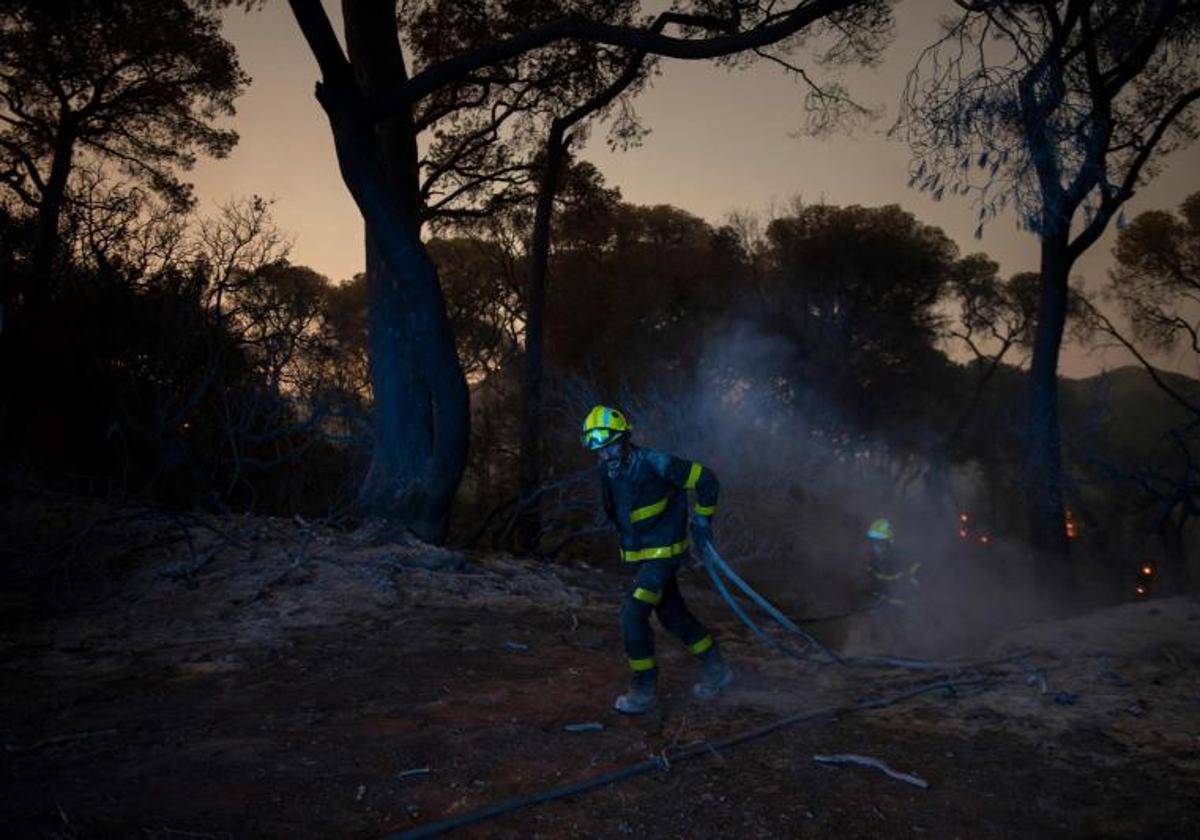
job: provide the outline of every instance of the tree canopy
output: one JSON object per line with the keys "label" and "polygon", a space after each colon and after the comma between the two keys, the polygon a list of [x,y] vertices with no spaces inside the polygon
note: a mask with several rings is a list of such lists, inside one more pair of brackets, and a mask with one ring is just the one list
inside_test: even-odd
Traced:
{"label": "tree canopy", "polygon": [[1031,543],[1042,552],[1058,556],[1061,571],[1070,547],[1064,531],[1063,475],[1056,371],[1070,299],[1068,283],[1073,264],[1096,240],[1165,154],[1196,137],[1195,103],[1200,97],[1200,67],[1194,59],[1200,42],[1200,6],[1189,0],[1037,0],[1025,3],[961,0],[962,14],[946,23],[941,39],[924,51],[908,78],[898,128],[903,130],[913,150],[910,183],[939,199],[946,193],[972,195],[978,208],[979,229],[1006,207],[1013,207],[1021,225],[1038,236],[1040,247],[1038,306],[1027,405],[1026,481],[1032,492],[1029,522]]}
{"label": "tree canopy", "polygon": [[37,231],[29,273],[46,284],[69,178],[80,169],[107,168],[118,176],[146,184],[178,209],[191,204],[190,188],[178,175],[192,166],[198,153],[224,157],[237,141],[236,131],[216,125],[217,119],[234,114],[234,101],[250,81],[238,63],[234,48],[221,36],[219,18],[183,0],[146,3],[135,0],[4,0],[0,16],[0,185],[15,211],[37,215]]}

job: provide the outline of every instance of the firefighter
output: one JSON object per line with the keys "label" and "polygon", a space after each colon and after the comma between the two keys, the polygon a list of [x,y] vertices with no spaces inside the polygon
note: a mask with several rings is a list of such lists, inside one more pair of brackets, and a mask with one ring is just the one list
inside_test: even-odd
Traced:
{"label": "firefighter", "polygon": [[905,563],[894,547],[894,530],[889,518],[880,518],[871,523],[867,532],[867,569],[873,584],[873,595],[877,606],[898,610],[907,608],[919,585],[917,574],[921,566],[920,562]]}
{"label": "firefighter", "polygon": [[692,539],[698,546],[710,539],[719,486],[715,474],[703,465],[633,444],[627,419],[616,409],[601,405],[592,408],[582,424],[582,444],[597,455],[601,476],[601,495],[605,512],[619,533],[622,560],[632,577],[620,609],[620,623],[625,650],[632,673],[631,689],[615,699],[614,710],[628,715],[648,712],[656,703],[658,669],[654,654],[654,635],[648,619],[653,611],[663,626],[682,641],[700,661],[701,677],[692,690],[693,696],[705,700],[717,697],[734,679],[709,631],[688,611],[675,576],[688,554],[688,490],[695,490],[696,501],[689,520]]}

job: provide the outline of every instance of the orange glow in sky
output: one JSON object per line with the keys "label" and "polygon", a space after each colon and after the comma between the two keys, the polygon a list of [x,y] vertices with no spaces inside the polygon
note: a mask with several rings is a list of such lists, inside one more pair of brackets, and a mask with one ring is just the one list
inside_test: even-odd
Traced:
{"label": "orange glow in sky", "polygon": [[[977,210],[969,202],[948,196],[939,202],[906,186],[908,153],[903,143],[883,136],[893,120],[904,77],[919,49],[936,38],[938,9],[929,4],[899,4],[897,36],[878,69],[848,69],[841,80],[861,102],[884,108],[884,117],[852,134],[816,139],[795,135],[803,122],[803,86],[766,61],[746,70],[728,70],[700,62],[663,61],[661,74],[635,104],[650,134],[640,148],[614,153],[605,148],[603,128],[594,129],[582,156],[595,163],[627,201],[642,204],[671,203],[718,225],[734,209],[765,215],[798,197],[809,203],[879,205],[897,202],[926,223],[941,226],[965,254],[982,250],[999,262],[1005,275],[1038,267],[1038,245],[1032,234],[1017,230],[1013,217],[1002,217],[986,226],[981,242],[973,238]],[[242,139],[227,160],[202,160],[191,175],[204,212],[231,198],[256,194],[275,199],[275,221],[295,239],[292,259],[337,280],[348,279],[363,268],[361,219],[339,176],[327,121],[312,94],[319,72],[285,3],[277,2],[251,14],[235,9],[225,11],[226,31],[253,81],[232,123]],[[1173,209],[1200,184],[1200,145],[1168,158],[1166,169],[1125,207],[1127,217],[1149,209]],[[1065,375],[1085,375],[1129,362],[1116,352],[1086,356],[1080,349],[1065,346],[1061,369]],[[1076,273],[1095,286],[1104,281],[1116,232],[1112,228],[1076,265]],[[341,30],[339,3],[324,2],[336,29]]]}

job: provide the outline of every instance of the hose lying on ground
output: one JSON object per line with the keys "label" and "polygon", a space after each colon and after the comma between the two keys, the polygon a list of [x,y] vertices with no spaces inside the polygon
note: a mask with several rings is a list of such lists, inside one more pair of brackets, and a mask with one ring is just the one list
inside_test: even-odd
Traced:
{"label": "hose lying on ground", "polygon": [[[712,542],[708,541],[701,546],[701,554],[705,568],[722,598],[740,620],[760,638],[776,651],[797,659],[822,665],[835,664],[850,667],[879,668],[892,668],[912,670],[941,670],[964,669],[1008,662],[1021,657],[1023,653],[983,663],[937,661],[906,657],[869,655],[857,656],[839,656],[801,628],[750,586],[723,559]],[[751,619],[730,592],[722,579],[722,575],[728,578],[754,603],[787,632],[800,637],[821,656],[815,656],[797,651],[771,637]]]}
{"label": "hose lying on ground", "polygon": [[530,806],[578,794],[654,770],[669,770],[672,765],[697,756],[713,753],[765,737],[791,725],[857,712],[884,708],[933,691],[943,690],[953,692],[960,688],[984,685],[984,676],[958,680],[942,680],[915,687],[893,695],[860,700],[852,704],[793,714],[760,727],[711,742],[703,740],[688,745],[670,754],[666,750],[662,755],[539,793],[505,800],[467,813],[423,825],[407,831],[389,835],[388,840],[419,840],[470,826]]}

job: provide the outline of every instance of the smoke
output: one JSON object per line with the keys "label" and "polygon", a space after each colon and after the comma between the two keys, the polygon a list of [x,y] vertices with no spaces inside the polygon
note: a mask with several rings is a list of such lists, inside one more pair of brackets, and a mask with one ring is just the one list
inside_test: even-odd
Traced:
{"label": "smoke", "polygon": [[[985,497],[985,477],[970,469],[955,470],[948,478],[949,496],[932,492],[929,458],[893,447],[892,440],[930,440],[929,434],[860,435],[850,429],[843,412],[816,386],[797,386],[795,372],[803,366],[802,352],[790,340],[763,332],[747,321],[735,321],[706,341],[694,381],[625,395],[618,404],[632,421],[635,442],[699,461],[714,469],[723,486],[714,527],[722,552],[757,588],[798,618],[826,618],[852,612],[856,615],[814,624],[809,627],[835,648],[859,652],[946,656],[969,652],[1001,627],[1034,615],[1048,605],[1040,598],[1037,575],[1027,567],[1020,544],[988,531],[971,512],[966,535],[960,535],[959,509]],[[891,520],[896,532],[895,547],[907,565],[919,561],[918,588],[904,611],[862,611],[872,603],[872,580],[867,571],[865,533],[869,523],[880,516]]]}

